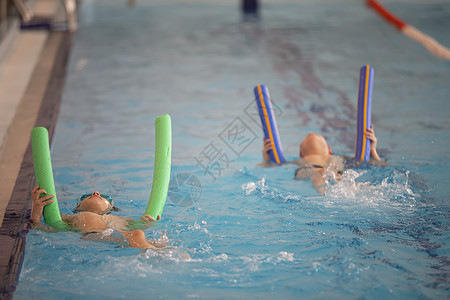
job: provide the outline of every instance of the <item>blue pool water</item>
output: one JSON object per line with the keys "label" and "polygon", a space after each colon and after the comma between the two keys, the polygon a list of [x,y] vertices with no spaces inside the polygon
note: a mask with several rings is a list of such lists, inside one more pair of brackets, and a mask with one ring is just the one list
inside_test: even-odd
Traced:
{"label": "blue pool water", "polygon": [[[450,123],[449,119],[450,63],[435,58],[420,45],[398,33],[359,1],[300,1],[296,3],[264,3],[259,21],[245,21],[235,3],[222,2],[179,4],[138,0],[134,7],[117,0],[85,1],[80,11],[80,29],[74,42],[62,105],[52,147],[52,158],[59,203],[62,213],[70,213],[80,195],[93,189],[111,195],[124,216],[140,217],[147,204],[153,175],[155,117],[169,112],[173,121],[172,181],[163,219],[145,233],[150,238],[168,242],[169,247],[159,251],[124,248],[114,244],[81,240],[79,234],[33,231],[28,234],[25,260],[14,299],[130,299],[157,298],[246,299],[250,298],[309,299],[441,299],[450,297],[449,262]],[[367,63],[375,68],[373,116],[381,157],[390,163],[388,167],[366,166],[345,171],[342,182],[329,182],[324,195],[319,195],[308,182],[293,179],[295,166],[264,168],[256,166],[261,161],[262,133],[256,113],[252,89],[257,83],[267,84],[277,108],[277,119],[285,156],[290,160],[297,158],[299,143],[310,131],[323,134],[336,154],[353,155],[356,103],[359,68]],[[397,15],[450,47],[450,4],[444,1],[382,2]]]}

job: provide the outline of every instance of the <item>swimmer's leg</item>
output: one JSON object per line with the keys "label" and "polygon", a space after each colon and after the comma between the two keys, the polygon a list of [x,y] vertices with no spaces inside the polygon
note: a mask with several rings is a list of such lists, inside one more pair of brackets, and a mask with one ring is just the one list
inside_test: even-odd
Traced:
{"label": "swimmer's leg", "polygon": [[111,242],[122,246],[126,246],[128,244],[123,234],[117,231],[113,231],[112,229],[108,229],[102,232],[89,232],[82,235],[81,239],[85,240],[98,241],[107,242]]}
{"label": "swimmer's leg", "polygon": [[155,249],[156,247],[147,242],[143,231],[139,229],[136,229],[132,231],[121,231],[121,232],[126,238],[128,242],[130,247],[143,249],[150,248]]}

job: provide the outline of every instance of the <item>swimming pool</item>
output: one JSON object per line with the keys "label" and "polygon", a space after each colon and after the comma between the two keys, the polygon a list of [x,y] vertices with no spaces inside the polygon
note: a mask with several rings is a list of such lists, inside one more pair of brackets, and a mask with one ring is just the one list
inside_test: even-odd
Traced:
{"label": "swimming pool", "polygon": [[[163,218],[153,230],[146,230],[148,238],[169,240],[170,249],[163,251],[141,251],[110,244],[81,240],[79,234],[33,231],[28,234],[25,259],[15,299],[106,298],[269,298],[276,297],[285,299],[412,298],[439,299],[449,296],[449,131],[450,64],[434,57],[416,43],[399,34],[358,1],[301,1],[297,3],[265,3],[259,21],[244,22],[236,4],[224,2],[180,4],[139,1],[135,6],[127,6],[125,1],[83,1],[80,16],[80,29],[76,36],[52,149],[53,166],[60,207],[63,213],[70,213],[80,195],[95,189],[111,195],[124,216],[138,217],[146,207],[152,181],[155,117],[167,113],[172,116],[173,138],[172,174],[180,181],[172,181]],[[325,135],[335,154],[352,155],[359,66],[371,64],[375,70],[373,116],[381,156],[391,164],[387,167],[370,166],[346,171],[342,182],[329,184],[323,197],[306,181],[293,180],[295,166],[261,168],[262,133],[256,113],[252,90],[257,83],[267,84],[277,107],[277,119],[285,155],[289,161],[297,157],[299,141],[310,131]],[[389,2],[389,9],[450,47],[448,2],[417,2],[413,3]],[[204,159],[213,155],[221,160],[219,165]],[[190,253],[191,259],[182,258],[184,253]]]}

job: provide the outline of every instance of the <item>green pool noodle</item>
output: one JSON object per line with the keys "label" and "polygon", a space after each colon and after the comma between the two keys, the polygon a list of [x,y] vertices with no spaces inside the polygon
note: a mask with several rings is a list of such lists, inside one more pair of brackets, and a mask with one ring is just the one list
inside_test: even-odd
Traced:
{"label": "green pool noodle", "polygon": [[[57,200],[53,175],[52,168],[48,132],[46,128],[42,127],[37,127],[32,130],[31,135],[33,158],[35,172],[36,182],[40,189],[45,189],[48,195],[54,195],[54,202],[46,205],[43,211],[44,220],[47,225],[60,230],[67,230],[67,224],[62,221]],[[42,197],[46,195],[43,193]]]}
{"label": "green pool noodle", "polygon": [[167,114],[160,117],[157,117],[155,121],[155,156],[154,161],[153,182],[149,201],[146,209],[143,215],[149,215],[156,220],[157,216],[161,216],[164,208],[167,196],[170,178],[171,164],[172,135],[171,122],[171,117]]}

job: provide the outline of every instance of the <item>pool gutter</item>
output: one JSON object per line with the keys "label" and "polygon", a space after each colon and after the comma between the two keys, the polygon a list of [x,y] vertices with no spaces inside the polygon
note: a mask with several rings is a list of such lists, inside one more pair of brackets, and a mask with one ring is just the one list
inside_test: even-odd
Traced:
{"label": "pool gutter", "polygon": [[50,141],[53,134],[59,110],[66,74],[66,70],[73,34],[68,31],[49,32],[27,87],[17,107],[2,144],[0,151],[0,220],[1,224],[0,231],[0,299],[10,299],[18,283],[18,279],[23,261],[26,238],[29,228],[28,221],[31,207],[30,192],[34,184],[34,173],[30,140],[30,131],[37,126],[46,127],[49,131]]}

